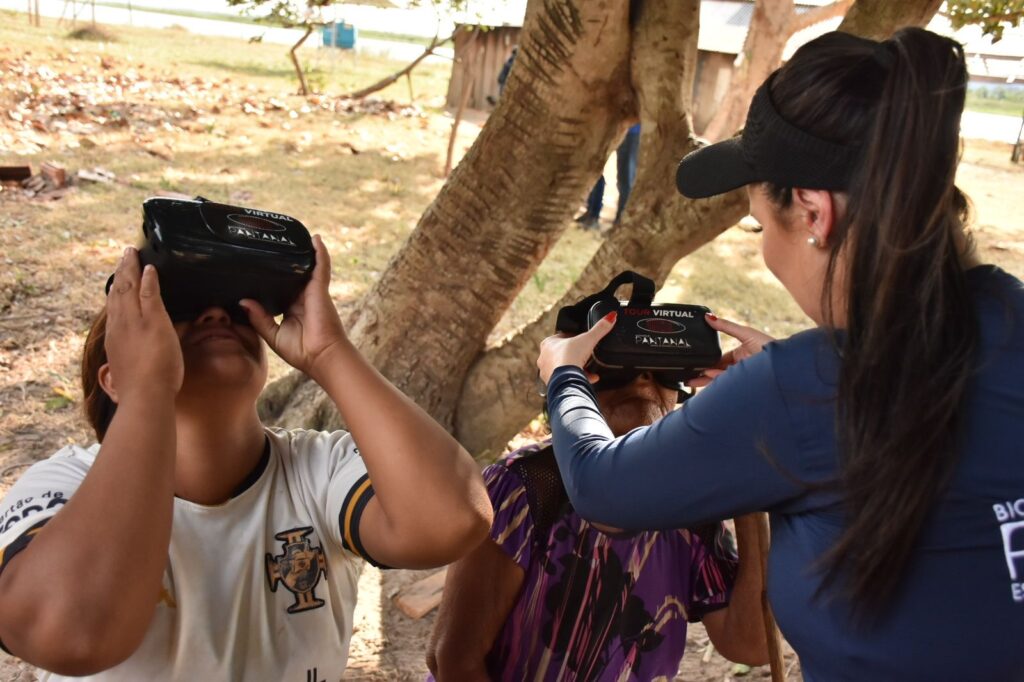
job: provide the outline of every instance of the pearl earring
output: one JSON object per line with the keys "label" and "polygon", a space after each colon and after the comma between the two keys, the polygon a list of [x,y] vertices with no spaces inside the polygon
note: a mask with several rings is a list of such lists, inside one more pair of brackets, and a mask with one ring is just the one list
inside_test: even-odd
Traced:
{"label": "pearl earring", "polygon": [[807,243],[811,246],[815,248],[820,248],[820,243],[817,237],[811,236],[807,238]]}

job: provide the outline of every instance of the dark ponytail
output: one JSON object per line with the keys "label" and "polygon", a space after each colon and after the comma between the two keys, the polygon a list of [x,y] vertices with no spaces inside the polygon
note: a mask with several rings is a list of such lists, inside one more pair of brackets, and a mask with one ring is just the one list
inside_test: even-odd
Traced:
{"label": "dark ponytail", "polygon": [[[828,321],[836,318],[830,306],[835,288],[844,291],[846,330],[836,336],[842,360],[838,386],[837,425],[842,461],[840,480],[847,518],[846,530],[823,559],[826,587],[839,585],[859,618],[877,616],[897,588],[923,524],[948,483],[957,460],[961,401],[974,368],[978,329],[961,259],[968,244],[963,232],[967,201],[953,183],[959,156],[959,123],[964,104],[967,76],[962,47],[955,41],[912,27],[881,44],[838,34],[802,47],[777,76],[772,96],[785,118],[813,134],[863,148],[862,163],[849,188],[848,213],[828,239],[832,252],[823,300]],[[837,268],[839,254],[844,254],[845,273]]]}

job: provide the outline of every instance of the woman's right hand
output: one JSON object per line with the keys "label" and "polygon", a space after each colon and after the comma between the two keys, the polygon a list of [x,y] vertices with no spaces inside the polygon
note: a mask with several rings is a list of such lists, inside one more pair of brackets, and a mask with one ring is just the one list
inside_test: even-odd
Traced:
{"label": "woman's right hand", "polygon": [[116,396],[115,402],[121,403],[128,395],[167,392],[175,396],[182,386],[184,370],[180,341],[162,301],[156,269],[151,264],[141,271],[137,249],[128,246],[116,271],[107,302],[107,321],[105,347]]}
{"label": "woman's right hand", "polygon": [[740,345],[723,354],[722,358],[714,367],[704,370],[703,375],[694,379],[687,381],[686,385],[693,388],[701,388],[708,385],[731,366],[761,351],[764,345],[776,339],[760,331],[707,313],[705,318],[709,326],[716,330],[740,341]]}

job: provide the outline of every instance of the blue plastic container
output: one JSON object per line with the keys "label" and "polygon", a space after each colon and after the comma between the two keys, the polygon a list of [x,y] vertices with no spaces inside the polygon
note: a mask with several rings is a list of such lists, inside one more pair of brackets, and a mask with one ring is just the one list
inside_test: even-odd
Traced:
{"label": "blue plastic container", "polygon": [[357,30],[354,25],[343,22],[338,22],[323,26],[322,31],[322,35],[323,45],[327,47],[336,47],[346,49],[351,49],[355,47],[357,36]]}

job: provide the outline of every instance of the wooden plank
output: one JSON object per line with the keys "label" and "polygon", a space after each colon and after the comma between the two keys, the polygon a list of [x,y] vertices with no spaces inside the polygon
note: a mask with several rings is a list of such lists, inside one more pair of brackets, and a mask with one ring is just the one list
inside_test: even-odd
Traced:
{"label": "wooden plank", "polygon": [[117,181],[116,175],[110,171],[100,167],[96,167],[92,169],[80,169],[77,173],[77,178],[82,181],[109,184]]}
{"label": "wooden plank", "polygon": [[404,614],[413,619],[419,619],[426,615],[440,604],[442,597],[447,568],[445,568],[418,581],[406,586],[400,590],[394,599],[395,604]]}
{"label": "wooden plank", "polygon": [[44,162],[41,166],[41,173],[45,178],[48,184],[55,189],[60,189],[65,187],[67,183],[67,178],[65,169],[61,165],[51,162]]}
{"label": "wooden plank", "polygon": [[20,182],[32,176],[31,167],[27,166],[0,166],[0,182]]}

